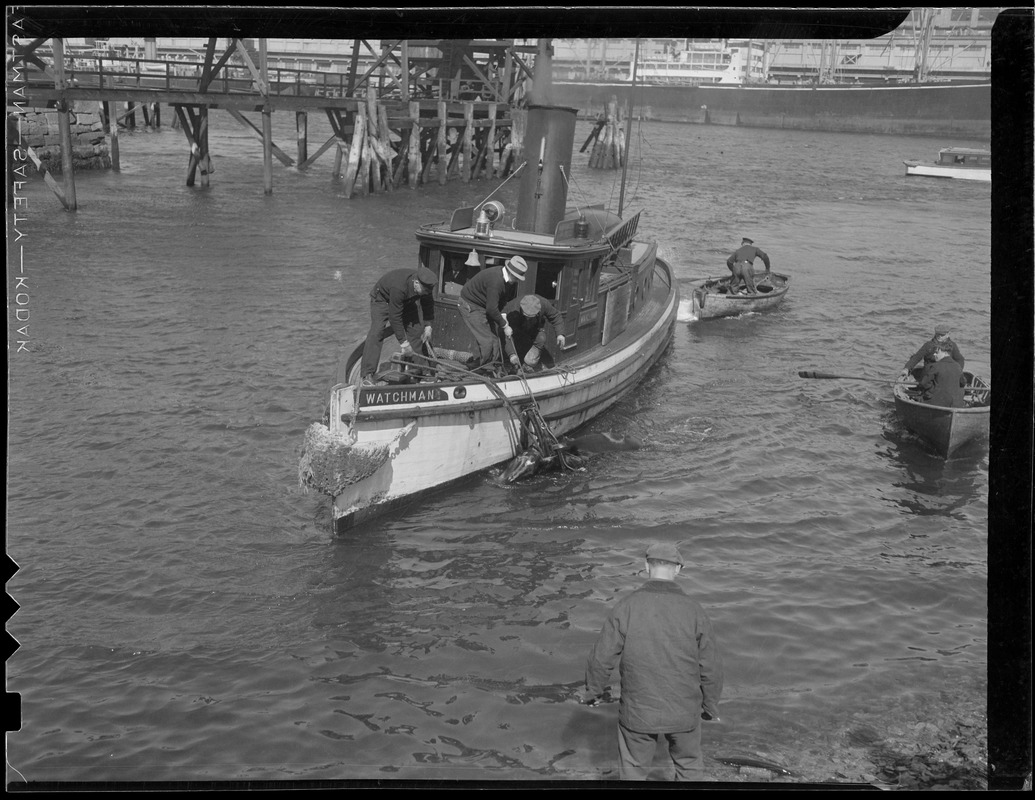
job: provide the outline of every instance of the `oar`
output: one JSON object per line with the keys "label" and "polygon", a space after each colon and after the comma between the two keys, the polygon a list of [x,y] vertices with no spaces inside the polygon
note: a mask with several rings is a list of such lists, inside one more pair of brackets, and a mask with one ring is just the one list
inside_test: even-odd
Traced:
{"label": "oar", "polygon": [[834,374],[824,372],[803,370],[798,372],[798,376],[802,378],[815,379],[844,379],[859,380],[886,383],[907,383],[907,381],[882,379],[863,376]]}

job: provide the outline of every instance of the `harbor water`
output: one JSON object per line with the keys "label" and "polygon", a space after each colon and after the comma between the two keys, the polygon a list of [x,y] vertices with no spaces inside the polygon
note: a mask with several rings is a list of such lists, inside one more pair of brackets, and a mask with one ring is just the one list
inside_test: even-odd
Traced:
{"label": "harbor water", "polygon": [[[9,306],[8,552],[20,567],[7,586],[20,608],[7,625],[20,646],[8,662],[8,691],[21,693],[21,729],[7,735],[7,781],[348,780],[579,781],[617,778],[616,702],[590,708],[576,702],[589,649],[614,601],[643,582],[643,553],[650,542],[678,543],[688,560],[679,584],[702,603],[713,620],[726,667],[720,722],[704,725],[706,767],[719,781],[744,779],[720,756],[754,756],[782,765],[803,781],[889,782],[876,751],[920,752],[934,740],[985,725],[988,450],[974,445],[947,462],[933,455],[897,423],[890,382],[937,323],[949,323],[969,368],[987,375],[990,361],[990,186],[904,176],[903,159],[935,160],[939,147],[981,142],[653,123],[634,124],[625,199],[682,281],[726,273],[725,257],[749,235],[792,280],[784,305],[763,315],[676,324],[668,351],[637,389],[587,428],[642,439],[639,451],[596,454],[581,472],[548,473],[505,487],[491,473],[476,475],[340,536],[332,535],[328,498],[298,488],[297,463],[303,432],[323,414],[338,357],[367,331],[369,288],[384,270],[416,264],[415,227],[485,198],[499,181],[456,182],[349,199],[332,179],[329,153],[303,174],[274,162],[274,193],[264,196],[261,142],[222,111],[210,124],[214,172],[208,189],[185,187],[186,138],[171,127],[120,136],[122,171],[77,174],[78,213],[67,213],[41,180],[20,187],[17,225],[8,214],[9,293],[20,274],[24,303]],[[591,170],[577,149],[592,129],[588,120],[578,124],[569,204],[619,204],[620,172]],[[274,138],[284,151],[293,150],[294,115],[274,114]],[[861,377],[835,380],[802,380],[802,368]],[[331,134],[310,115],[310,153]],[[509,181],[494,197],[512,208],[518,181]],[[27,331],[15,333],[15,308],[28,311]]]}

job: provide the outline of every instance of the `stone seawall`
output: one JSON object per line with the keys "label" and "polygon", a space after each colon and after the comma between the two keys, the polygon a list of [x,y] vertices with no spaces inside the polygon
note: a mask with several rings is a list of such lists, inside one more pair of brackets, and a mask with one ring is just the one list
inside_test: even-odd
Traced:
{"label": "stone seawall", "polygon": [[[97,110],[74,109],[70,114],[73,170],[109,169],[112,167],[108,139],[104,132],[100,115]],[[32,148],[47,171],[57,174],[62,172],[61,144],[57,110],[48,109],[20,115],[20,131],[23,143]]]}

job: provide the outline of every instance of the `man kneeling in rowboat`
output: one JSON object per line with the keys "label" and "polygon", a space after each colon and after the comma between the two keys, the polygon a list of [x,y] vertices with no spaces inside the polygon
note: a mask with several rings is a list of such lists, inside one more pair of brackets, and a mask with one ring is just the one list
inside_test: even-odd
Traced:
{"label": "man kneeling in rowboat", "polygon": [[737,293],[742,280],[750,294],[758,294],[754,281],[753,264],[755,258],[759,258],[764,262],[767,279],[771,273],[771,265],[769,257],[765,252],[754,246],[753,240],[747,237],[743,237],[742,244],[727,260],[727,266],[732,274],[730,281],[729,294]]}
{"label": "man kneeling in rowboat", "polygon": [[505,338],[504,349],[514,371],[531,370],[538,370],[544,366],[552,366],[554,361],[545,347],[546,339],[545,326],[548,320],[557,332],[556,341],[557,347],[563,347],[566,340],[559,332],[564,326],[563,315],[548,301],[534,294],[523,296],[517,309],[506,314],[507,321],[512,330],[512,336]]}

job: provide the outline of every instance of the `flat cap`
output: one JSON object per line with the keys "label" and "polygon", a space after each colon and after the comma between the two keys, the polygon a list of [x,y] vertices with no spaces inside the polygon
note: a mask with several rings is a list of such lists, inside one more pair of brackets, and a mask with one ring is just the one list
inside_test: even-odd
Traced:
{"label": "flat cap", "polygon": [[655,543],[648,547],[646,553],[646,558],[666,561],[683,566],[684,562],[683,557],[676,546],[668,543]]}

